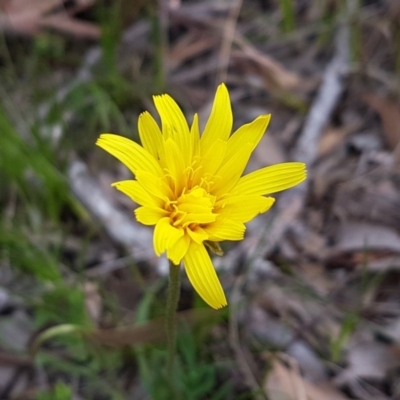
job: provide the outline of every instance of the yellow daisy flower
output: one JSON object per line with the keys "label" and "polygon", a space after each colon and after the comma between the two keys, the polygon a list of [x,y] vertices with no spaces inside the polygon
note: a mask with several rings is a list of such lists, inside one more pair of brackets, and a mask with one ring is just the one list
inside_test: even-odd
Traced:
{"label": "yellow daisy flower", "polygon": [[270,115],[261,115],[252,122],[244,125],[231,134],[233,120],[229,94],[225,85],[221,84],[217,90],[212,110],[204,131],[200,137],[197,113],[190,128],[178,104],[168,95],[154,96],[155,105],[161,117],[162,130],[147,111],[139,116],[138,127],[142,146],[127,138],[112,134],[101,134],[96,144],[114,156],[131,170],[136,178],[112,184],[139,205],[135,212],[137,220],[145,225],[155,225],[153,241],[155,252],[158,256],[164,253],[176,266],[183,262],[188,277],[197,292],[211,307],[218,309],[227,305],[226,298],[204,243],[243,239],[247,223],[259,214],[269,210],[276,199],[266,196],[295,186],[306,178],[305,164],[298,162],[289,162],[263,168],[242,176],[251,154],[260,141],[270,121]]}

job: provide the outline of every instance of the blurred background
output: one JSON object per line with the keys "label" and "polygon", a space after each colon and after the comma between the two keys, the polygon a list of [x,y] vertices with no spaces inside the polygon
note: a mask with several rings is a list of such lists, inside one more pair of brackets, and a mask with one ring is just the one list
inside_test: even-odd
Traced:
{"label": "blurred background", "polygon": [[[0,0],[0,399],[68,400],[72,399],[293,400],[400,399],[400,2],[396,0],[112,0]],[[178,388],[172,388],[166,369],[164,321],[167,263],[153,254],[151,230],[136,223],[132,212],[134,204],[109,186],[112,182],[131,178],[125,167],[93,144],[101,132],[114,132],[138,140],[137,117],[145,109],[156,115],[151,95],[167,92],[177,100],[190,122],[197,111],[204,127],[218,83],[225,82],[230,90],[236,128],[261,114],[272,113],[270,128],[251,159],[250,169],[286,161],[306,161],[310,175],[305,183],[280,195],[272,211],[249,223],[244,242],[222,244],[226,255],[213,259],[231,305],[217,312],[206,306],[184,279],[179,307],[179,359],[174,372]]]}

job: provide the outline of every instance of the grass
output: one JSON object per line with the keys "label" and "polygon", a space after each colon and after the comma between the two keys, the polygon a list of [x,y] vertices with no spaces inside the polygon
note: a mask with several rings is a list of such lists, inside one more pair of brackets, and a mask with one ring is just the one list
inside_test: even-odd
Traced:
{"label": "grass", "polygon": [[281,11],[282,17],[282,29],[284,33],[288,33],[293,31],[295,27],[295,12],[294,7],[295,1],[293,0],[279,0],[279,6]]}

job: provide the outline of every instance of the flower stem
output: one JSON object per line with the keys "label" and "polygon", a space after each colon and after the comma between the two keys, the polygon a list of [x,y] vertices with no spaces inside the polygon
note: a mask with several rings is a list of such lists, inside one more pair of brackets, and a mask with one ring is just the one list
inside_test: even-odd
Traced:
{"label": "flower stem", "polygon": [[174,366],[174,362],[176,351],[177,318],[176,313],[180,292],[180,267],[175,265],[170,261],[169,264],[169,282],[167,300],[166,317],[167,339],[168,359],[167,366],[167,370],[169,374],[173,375]]}

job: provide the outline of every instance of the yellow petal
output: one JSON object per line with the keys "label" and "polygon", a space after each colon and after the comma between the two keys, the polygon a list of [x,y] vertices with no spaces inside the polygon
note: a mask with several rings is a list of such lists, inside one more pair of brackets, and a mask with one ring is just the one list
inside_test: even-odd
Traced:
{"label": "yellow petal", "polygon": [[217,139],[204,155],[202,155],[202,159],[201,163],[202,167],[199,172],[203,177],[209,175],[213,175],[218,168],[219,168],[225,157],[226,150],[227,146],[227,142]]}
{"label": "yellow petal", "polygon": [[186,167],[184,160],[183,155],[176,142],[172,138],[168,138],[164,144],[165,152],[165,165],[168,171],[168,173],[174,182],[175,188],[174,188],[176,193],[180,193],[187,182],[185,180],[186,176],[184,172]]}
{"label": "yellow petal", "polygon": [[215,309],[221,308],[227,305],[226,297],[223,290],[211,261],[210,257],[204,246],[192,242],[183,260],[186,272],[189,279],[194,288],[203,300],[208,304]]}
{"label": "yellow petal", "polygon": [[139,207],[134,211],[135,213],[136,219],[141,223],[145,225],[153,225],[157,224],[159,220],[163,218],[167,215],[166,211],[158,207],[146,206],[141,206],[143,207]]}
{"label": "yellow petal", "polygon": [[201,151],[203,155],[212,147],[217,139],[227,141],[231,133],[233,120],[229,93],[225,85],[223,84],[218,86],[213,105],[210,116],[205,127],[201,140]]}
{"label": "yellow petal", "polygon": [[245,223],[251,220],[256,216],[269,210],[275,201],[275,198],[260,196],[255,196],[237,195],[220,200],[216,205],[217,207],[221,207],[219,211],[216,211],[223,217],[238,221]]}
{"label": "yellow petal", "polygon": [[160,155],[160,151],[162,148],[162,134],[159,127],[156,122],[150,114],[147,111],[140,114],[138,121],[138,130],[142,145],[153,157],[157,159]]}
{"label": "yellow petal", "polygon": [[97,145],[110,153],[125,165],[135,174],[138,169],[142,169],[148,171],[154,175],[158,176],[162,176],[163,172],[157,160],[146,150],[142,146],[127,138],[118,135],[110,134],[101,134],[96,143]]}
{"label": "yellow petal", "polygon": [[208,240],[213,241],[219,241],[228,240],[237,241],[243,239],[246,227],[242,222],[228,218],[225,218],[221,216],[214,222],[207,225],[204,229],[209,236]]}
{"label": "yellow petal", "polygon": [[189,130],[187,122],[183,113],[178,105],[172,97],[167,94],[153,96],[154,102],[158,112],[160,115],[164,129],[164,125],[172,126],[174,128],[174,132],[178,132],[182,134],[188,134]]}
{"label": "yellow petal", "polygon": [[290,162],[286,163],[282,163],[260,169],[242,177],[237,184],[231,191],[232,194],[247,195],[263,195],[275,193],[292,187],[300,183],[306,179],[306,167],[304,163],[296,162]]}
{"label": "yellow petal", "polygon": [[187,235],[183,235],[183,236],[179,238],[175,244],[170,247],[167,251],[167,256],[175,265],[179,265],[179,264],[185,255],[189,247],[191,241],[189,236]]}
{"label": "yellow petal", "polygon": [[226,193],[233,188],[243,174],[252,153],[260,141],[270,121],[270,115],[265,115],[259,117],[250,123],[242,126],[232,135],[228,142],[227,153],[221,167],[216,173],[221,179],[215,182],[212,189],[216,195],[220,195]]}
{"label": "yellow petal", "polygon": [[194,213],[190,213],[186,215],[179,219],[181,225],[185,227],[189,226],[194,222],[202,224],[205,224],[213,222],[216,220],[217,216],[216,214],[208,213],[202,213],[198,214]]}
{"label": "yellow petal", "polygon": [[207,152],[201,156],[201,161],[199,162],[199,166],[193,174],[191,181],[191,185],[194,186],[198,185],[202,187],[205,183],[205,190],[210,190],[209,184],[213,185],[213,180],[220,181],[220,178],[216,176],[213,176],[215,172],[220,166],[224,159],[226,151],[227,146],[227,142],[217,139],[213,144],[212,148],[209,148]]}
{"label": "yellow petal", "polygon": [[198,114],[196,113],[193,118],[193,120],[190,131],[191,139],[192,144],[191,145],[192,150],[191,159],[199,154],[200,148],[200,138],[199,127]]}
{"label": "yellow petal", "polygon": [[164,200],[167,198],[172,198],[174,195],[171,189],[164,179],[158,176],[155,176],[149,172],[142,170],[137,170],[136,175],[137,181],[144,187],[145,187],[148,192],[156,197]]}
{"label": "yellow petal", "polygon": [[232,134],[228,141],[228,146],[226,155],[226,159],[230,159],[230,158],[235,156],[240,149],[242,147],[247,143],[253,143],[253,150],[257,146],[264,134],[269,124],[271,117],[270,113],[269,115],[262,115],[260,116],[250,123],[243,125]]}
{"label": "yellow petal", "polygon": [[189,163],[189,158],[191,154],[191,143],[188,124],[182,111],[173,98],[166,94],[163,95],[154,96],[154,103],[161,117],[163,134],[165,139],[172,138],[177,144],[182,154],[181,158],[183,157],[185,164]]}
{"label": "yellow petal", "polygon": [[210,191],[213,195],[220,196],[228,192],[231,188],[235,186],[239,180],[247,164],[249,158],[251,154],[253,147],[252,143],[247,143],[240,148],[235,156],[224,162],[220,169],[216,173],[216,178],[213,183]]}
{"label": "yellow petal", "polygon": [[145,190],[143,186],[137,181],[133,180],[122,181],[113,183],[112,186],[123,193],[129,197],[135,202],[140,205],[158,206],[159,207],[161,206],[162,202],[158,199]]}
{"label": "yellow petal", "polygon": [[159,256],[174,245],[184,234],[183,228],[178,229],[171,225],[170,217],[165,217],[158,220],[154,232],[153,243],[156,254]]}
{"label": "yellow petal", "polygon": [[187,228],[187,232],[191,239],[195,242],[202,245],[203,241],[208,240],[209,236],[205,230],[198,226],[192,229],[190,228]]}

